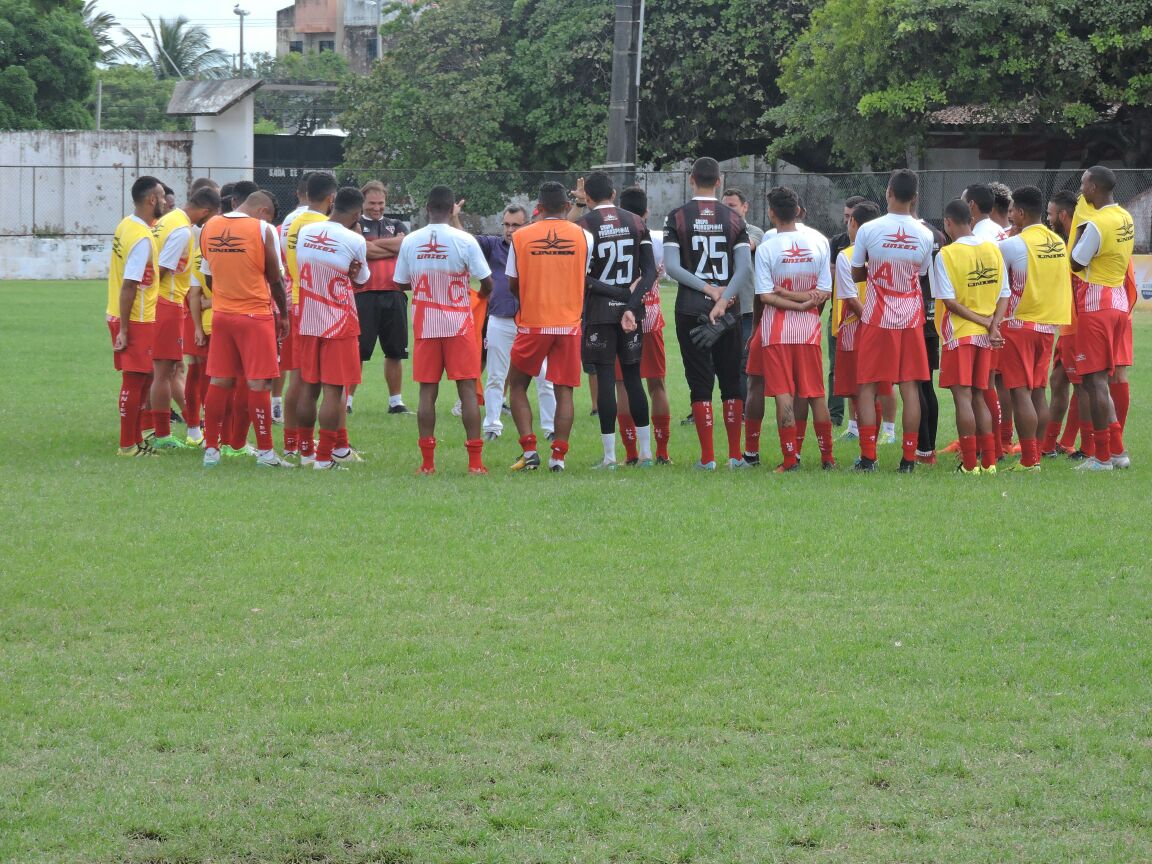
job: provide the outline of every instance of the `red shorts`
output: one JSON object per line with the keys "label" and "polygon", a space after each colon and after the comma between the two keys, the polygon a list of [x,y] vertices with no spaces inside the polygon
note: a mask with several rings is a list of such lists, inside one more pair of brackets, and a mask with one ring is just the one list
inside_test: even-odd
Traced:
{"label": "red shorts", "polygon": [[990,365],[989,370],[991,376],[1002,371],[1002,349],[991,349]]}
{"label": "red shorts", "polygon": [[799,398],[819,398],[825,395],[821,345],[791,344],[760,346],[754,343],[750,349],[750,357],[753,350],[761,355],[760,363],[764,380],[764,392],[766,396],[773,396],[790,394]]}
{"label": "red shorts", "polygon": [[184,315],[183,330],[183,346],[185,355],[195,357],[207,357],[208,351],[207,345],[201,347],[196,344],[195,337],[194,317],[190,314]]}
{"label": "red shorts", "polygon": [[[128,331],[128,343],[123,351],[114,351],[114,368],[118,371],[152,374],[153,370],[153,341],[156,325],[152,322],[131,322]],[[113,344],[120,332],[120,318],[107,320]]]}
{"label": "red shorts", "polygon": [[[859,385],[857,381],[857,351],[842,351],[838,346],[836,357],[833,386],[833,395],[843,397],[856,397],[859,391]],[[878,382],[876,388],[876,395],[885,397],[893,394],[893,384],[889,382]]]}
{"label": "red shorts", "polygon": [[206,372],[212,378],[239,378],[250,381],[278,379],[280,373],[276,350],[276,329],[273,315],[248,315],[232,313],[215,312],[213,316],[213,333],[210,341]]}
{"label": "red shorts", "polygon": [[1074,333],[1067,335],[1061,335],[1056,342],[1054,363],[1059,362],[1069,382],[1073,384],[1080,384],[1083,380],[1076,370],[1075,356],[1076,336]]}
{"label": "red shorts", "polygon": [[178,361],[184,358],[183,326],[185,313],[183,305],[173,303],[158,297],[156,309],[156,322],[153,349],[153,359]]}
{"label": "red shorts", "polygon": [[984,347],[980,347],[970,344],[963,344],[954,349],[944,349],[941,354],[940,377],[940,387],[947,388],[958,386],[971,387],[981,391],[989,388],[993,349]]}
{"label": "red shorts", "polygon": [[[640,375],[642,379],[666,378],[666,358],[663,329],[642,334],[642,352],[640,366]],[[622,370],[618,357],[616,363],[616,380],[622,380]]]}
{"label": "red shorts", "polygon": [[511,364],[520,371],[533,377],[538,376],[546,358],[548,365],[546,379],[556,385],[570,387],[579,387],[581,382],[581,336],[577,334],[548,334],[517,332],[511,351]]}
{"label": "red shorts", "polygon": [[361,369],[358,336],[335,338],[324,338],[299,334],[296,338],[296,346],[300,363],[299,370],[303,381],[312,384],[336,385],[344,387],[359,384],[361,380]]}
{"label": "red shorts", "polygon": [[1114,366],[1132,366],[1134,357],[1133,344],[1133,329],[1132,318],[1126,315],[1124,329],[1119,343],[1116,350]]}
{"label": "red shorts", "polygon": [[439,383],[446,373],[449,380],[454,381],[478,379],[481,371],[480,357],[474,334],[469,333],[452,337],[415,339],[412,355],[413,380],[419,383]]}
{"label": "red shorts", "polygon": [[1003,328],[1001,332],[1005,339],[1005,347],[992,353],[1000,355],[999,369],[1005,387],[1009,389],[1026,388],[1031,390],[1047,388],[1049,371],[1053,353],[1054,335],[1023,328]]}
{"label": "red shorts", "polygon": [[289,332],[279,347],[279,358],[280,372],[294,371],[302,368],[299,344],[301,337],[299,331],[300,320],[299,316],[301,305],[289,306]]}
{"label": "red shorts", "polygon": [[1125,327],[1130,325],[1127,313],[1112,308],[1094,312],[1082,313],[1077,318],[1076,351],[1075,361],[1077,373],[1082,376],[1102,372],[1113,373],[1116,365],[1116,356],[1123,342]]}
{"label": "red shorts", "polygon": [[921,326],[902,329],[889,329],[860,322],[857,332],[857,384],[884,382],[890,384],[904,382],[929,380],[930,373],[924,336]]}

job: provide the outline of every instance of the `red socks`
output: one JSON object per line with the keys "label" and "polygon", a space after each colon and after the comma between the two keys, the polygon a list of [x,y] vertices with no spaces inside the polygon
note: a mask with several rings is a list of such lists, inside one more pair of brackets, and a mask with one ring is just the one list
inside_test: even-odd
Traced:
{"label": "red socks", "polygon": [[[999,432],[1002,420],[1001,408],[997,392],[992,386],[983,391],[983,396],[991,416],[993,432],[994,451],[996,459],[1000,458],[1004,452]],[[980,446],[983,452],[983,441]]]}
{"label": "red socks", "polygon": [[701,450],[701,463],[706,464],[715,461],[715,456],[713,436],[713,414],[711,402],[701,402],[692,402],[692,411]]}
{"label": "red socks", "polygon": [[523,451],[526,453],[537,452],[537,437],[533,434],[529,434],[521,437],[519,441]]}
{"label": "red socks", "polygon": [[978,436],[982,468],[988,468],[994,466],[997,461],[996,445],[998,436],[994,433],[987,434]]}
{"label": "red socks", "polygon": [[783,467],[787,469],[797,464],[798,449],[797,445],[796,426],[794,425],[778,427],[781,451],[783,456]]}
{"label": "red socks", "polygon": [[1001,448],[1004,452],[1011,448],[1014,430],[1012,421],[1006,421],[1001,423],[999,428],[1000,434]]}
{"label": "red socks", "polygon": [[878,427],[875,425],[870,426],[858,425],[861,457],[872,461],[876,461],[877,455],[877,443]]}
{"label": "red socks", "polygon": [[969,471],[973,470],[978,466],[977,449],[977,441],[976,436],[960,436],[959,441],[962,463],[964,469]]}
{"label": "red socks", "polygon": [[130,372],[122,372],[122,386],[119,399],[120,429],[120,447],[130,447],[140,442],[140,411],[147,379],[146,373]]}
{"label": "red socks", "polygon": [[314,427],[299,427],[296,431],[300,457],[311,457],[315,455],[314,436]]}
{"label": "red socks", "polygon": [[1102,430],[1096,429],[1093,430],[1093,439],[1095,443],[1095,458],[1101,462],[1108,462],[1111,458],[1111,431],[1107,428]]}
{"label": "red socks", "polygon": [[658,458],[669,459],[668,446],[670,436],[671,420],[670,415],[655,415],[652,417],[653,429],[653,433],[657,444],[656,455]]}
{"label": "red socks", "polygon": [[915,461],[918,442],[918,433],[904,433],[902,441],[902,455],[904,460],[910,462]]}
{"label": "red socks", "polygon": [[481,473],[486,473],[486,469],[482,460],[483,439],[468,439],[466,442],[466,448],[468,455],[468,466],[470,472]]}
{"label": "red socks", "polygon": [[1037,438],[1032,438],[1028,439],[1020,438],[1021,456],[1021,464],[1024,468],[1040,464],[1040,444]]}
{"label": "red socks", "polygon": [[818,443],[822,464],[829,464],[834,462],[833,453],[832,425],[831,422],[815,422],[814,428]]}
{"label": "red socks", "polygon": [[1111,455],[1117,455],[1124,452],[1123,435],[1123,425],[1118,421],[1110,424],[1109,429],[1110,436],[1109,441],[1109,447]]}
{"label": "red socks", "polygon": [[1072,450],[1075,444],[1076,436],[1080,429],[1080,424],[1078,396],[1074,391],[1069,402],[1066,422],[1063,433],[1060,437],[1059,442],[1060,446],[1066,450]]}
{"label": "red socks", "polygon": [[171,415],[169,407],[164,410],[152,410],[152,424],[156,438],[163,438],[171,435]]}
{"label": "red socks", "polygon": [[556,438],[551,444],[551,460],[563,462],[569,450],[569,441]]}
{"label": "red socks", "polygon": [[248,400],[249,408],[255,430],[258,450],[265,451],[275,449],[272,433],[271,394],[269,390],[249,390]]}
{"label": "red socks", "polygon": [[630,461],[638,459],[637,438],[636,425],[632,416],[627,414],[619,414],[618,419],[621,437],[626,451],[626,459]]}
{"label": "red socks", "polygon": [[341,426],[336,432],[336,439],[335,450],[338,451],[350,449],[348,433],[346,426]]}
{"label": "red socks", "polygon": [[1089,457],[1093,457],[1095,450],[1095,432],[1093,424],[1091,420],[1085,420],[1080,422],[1081,450]]}
{"label": "red socks", "polygon": [[[227,409],[233,398],[233,389],[210,384],[205,398],[204,409],[204,436],[206,449],[219,449],[221,440],[223,422]],[[231,429],[227,433],[231,438]]]}
{"label": "red socks", "polygon": [[316,451],[316,463],[327,463],[332,461],[332,453],[335,444],[336,432],[332,430],[326,430],[321,428],[319,434],[319,441]]}
{"label": "red socks", "polygon": [[1114,382],[1109,385],[1110,392],[1115,408],[1117,420],[1122,428],[1126,426],[1126,418],[1128,413],[1130,402],[1130,394],[1128,382]]}
{"label": "red socks", "polygon": [[1053,451],[1056,447],[1057,439],[1061,430],[1061,423],[1052,421],[1048,423],[1045,432],[1041,448],[1044,453]]}
{"label": "red socks", "polygon": [[232,408],[230,438],[231,446],[235,449],[243,449],[247,444],[248,430],[251,422],[249,392],[247,382],[237,379],[232,389]]}
{"label": "red socks", "polygon": [[806,437],[807,425],[807,421],[798,421],[796,424],[796,433],[797,453],[798,457],[802,452],[803,444]]}
{"label": "red socks", "polygon": [[728,459],[740,459],[742,455],[741,436],[743,424],[744,402],[740,399],[731,399],[723,401],[724,415],[724,421],[728,443]]}
{"label": "red socks", "polygon": [[745,451],[750,454],[759,454],[760,450],[760,439],[762,428],[762,420],[753,420],[749,419],[745,421]]}
{"label": "red socks", "polygon": [[[420,468],[420,473],[433,473],[435,470],[435,450],[437,442],[434,437],[418,438],[418,444],[422,458],[422,464]],[[333,440],[334,445],[337,432],[332,432]]]}
{"label": "red socks", "polygon": [[300,448],[299,437],[300,439],[300,428],[290,428],[285,426],[283,432],[283,448],[285,453],[297,452]]}

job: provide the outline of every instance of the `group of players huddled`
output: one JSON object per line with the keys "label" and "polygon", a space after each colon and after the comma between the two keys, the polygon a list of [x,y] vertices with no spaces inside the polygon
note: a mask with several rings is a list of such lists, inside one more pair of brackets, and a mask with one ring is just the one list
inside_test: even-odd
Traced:
{"label": "group of players huddled", "polygon": [[[647,229],[647,197],[639,186],[617,191],[608,175],[593,172],[570,193],[556,181],[542,184],[531,220],[519,205],[505,209],[503,236],[474,236],[462,229],[452,189],[437,185],[427,194],[425,226],[414,231],[383,217],[384,186],[340,187],[330,173],[312,172],[299,184],[299,206],[275,228],[276,199],[252,183],[194,182],[184,207],[176,209],[160,179],[141,176],[132,187],[134,211],[117,226],[112,246],[107,315],[117,368],[122,374],[120,455],[141,457],[186,447],[202,447],[204,466],[219,465],[222,455],[254,455],[257,466],[338,469],[364,458],[349,444],[347,422],[353,392],[377,338],[385,350],[390,413],[403,413],[398,360],[407,359],[407,291],[412,294],[413,378],[419,384],[418,433],[422,475],[436,472],[436,402],[442,378],[456,382],[470,473],[485,474],[483,446],[501,435],[500,410],[510,410],[523,452],[511,469],[564,471],[582,369],[594,375],[604,454],[595,468],[615,469],[617,420],[630,466],[669,464],[670,425],[659,281],[664,274],[677,284],[674,322],[700,448],[696,469],[715,470],[713,392],[719,384],[730,469],[758,467],[765,396],[774,398],[783,472],[797,471],[810,414],[823,469],[833,469],[833,425],[825,395],[821,310],[829,304],[834,353],[833,395],[850,399],[849,437],[859,439],[858,471],[876,471],[881,416],[899,393],[903,406],[901,474],[936,462],[934,370],[955,400],[958,439],[942,452],[959,452],[961,474],[996,473],[998,463],[1018,452],[1010,470],[1039,471],[1042,456],[1071,455],[1085,471],[1129,467],[1123,438],[1132,350],[1134,220],[1114,199],[1114,173],[1101,165],[1084,171],[1079,195],[1058,191],[1048,202],[1036,186],[971,185],[942,211],[943,234],[917,216],[918,175],[908,170],[893,171],[886,192],[887,212],[859,196],[845,203],[846,233],[830,240],[804,223],[804,206],[792,188],[776,187],[767,194],[770,231],[745,224],[746,196],[721,189],[720,165],[703,157],[691,169],[692,200],[668,214],[662,233]],[[549,458],[541,460],[527,390],[535,379]],[[169,404],[182,395],[187,436],[172,435]],[[488,406],[481,417],[485,333],[488,338]],[[273,445],[273,423],[284,424],[283,453]]]}

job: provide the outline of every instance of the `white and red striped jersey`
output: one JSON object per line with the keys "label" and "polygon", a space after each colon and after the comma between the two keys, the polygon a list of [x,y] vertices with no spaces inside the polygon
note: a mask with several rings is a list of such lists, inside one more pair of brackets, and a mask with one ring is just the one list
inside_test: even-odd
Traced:
{"label": "white and red striped jersey", "polygon": [[[839,329],[836,333],[836,343],[837,349],[849,352],[855,351],[856,336],[860,319],[845,306]],[[835,286],[836,298],[834,302],[841,300],[846,295],[842,286],[849,285],[853,286],[852,296],[859,295],[851,275],[851,261],[845,251],[841,251],[837,257],[835,268]]]}
{"label": "white and red striped jersey", "polygon": [[414,313],[413,330],[415,338],[445,338],[474,333],[474,327],[469,289],[471,278],[484,279],[492,274],[481,248],[473,235],[443,223],[427,225],[405,236],[398,254],[394,280],[398,284],[411,286]]}
{"label": "white and red striped jersey", "polygon": [[659,287],[660,281],[665,275],[663,263],[663,231],[650,231],[654,256],[657,267],[657,278],[651,289],[645,296],[644,300],[645,314],[642,326],[642,333],[648,333],[660,331],[665,327],[665,322],[662,312],[661,300]]}
{"label": "white and red striped jersey", "polygon": [[[796,292],[820,291],[830,295],[832,288],[828,247],[803,230],[778,233],[765,239],[757,248],[755,262],[755,289],[757,295],[768,295],[780,290]],[[760,331],[761,344],[765,346],[783,344],[821,344],[821,321],[818,307],[803,311],[779,309],[766,304],[761,320]]]}
{"label": "white and red striped jersey", "polygon": [[296,250],[300,279],[300,334],[331,339],[358,336],[360,332],[352,282],[348,275],[353,262],[359,262],[360,267],[354,278],[358,284],[368,280],[369,274],[366,253],[366,242],[361,235],[335,222],[321,221],[303,227],[299,232]]}
{"label": "white and red striped jersey", "polygon": [[[932,261],[933,239],[931,232],[913,216],[890,213],[862,225],[855,241],[851,263],[855,267],[867,265],[867,289],[862,320],[865,324],[891,329],[909,329],[922,326],[925,320],[924,303],[919,276],[927,274]],[[851,283],[845,286],[844,296],[854,296],[855,286]]]}

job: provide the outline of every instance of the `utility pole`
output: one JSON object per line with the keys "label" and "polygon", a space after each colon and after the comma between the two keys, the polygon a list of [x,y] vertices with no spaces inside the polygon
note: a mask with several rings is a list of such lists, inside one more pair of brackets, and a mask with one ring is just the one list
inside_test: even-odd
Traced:
{"label": "utility pole", "polygon": [[238,77],[244,77],[245,72],[244,53],[244,18],[250,14],[249,10],[241,9],[238,3],[232,11],[240,18],[239,39],[239,60]]}
{"label": "utility pole", "polygon": [[621,188],[634,180],[637,148],[639,80],[645,6],[644,0],[615,0],[615,24],[609,114],[607,157],[605,168]]}

